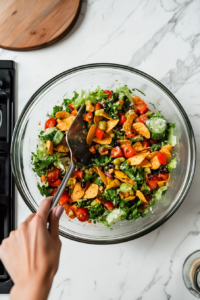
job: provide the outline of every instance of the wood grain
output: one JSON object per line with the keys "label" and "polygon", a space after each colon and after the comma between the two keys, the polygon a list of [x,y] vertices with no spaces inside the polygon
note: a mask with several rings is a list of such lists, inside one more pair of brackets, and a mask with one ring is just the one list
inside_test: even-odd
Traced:
{"label": "wood grain", "polygon": [[79,14],[81,5],[81,0],[8,0],[4,1],[0,1],[1,5],[0,14],[0,47],[11,50],[16,50],[21,51],[38,49],[46,47],[56,42],[66,35],[73,26]]}

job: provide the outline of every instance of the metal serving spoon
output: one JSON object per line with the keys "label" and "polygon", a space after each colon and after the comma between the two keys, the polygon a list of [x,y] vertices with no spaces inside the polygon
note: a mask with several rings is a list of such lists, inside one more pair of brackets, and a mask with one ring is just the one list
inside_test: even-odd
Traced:
{"label": "metal serving spoon", "polygon": [[69,129],[66,135],[66,139],[69,149],[71,157],[71,159],[69,167],[64,177],[52,202],[49,213],[50,213],[53,208],[57,205],[62,194],[71,175],[75,167],[73,160],[73,157],[79,164],[80,162],[83,166],[87,166],[90,162],[92,153],[89,151],[89,147],[87,144],[86,140],[88,132],[88,127],[87,129],[86,123],[83,118],[85,111],[85,105],[82,105],[79,110],[77,115]]}

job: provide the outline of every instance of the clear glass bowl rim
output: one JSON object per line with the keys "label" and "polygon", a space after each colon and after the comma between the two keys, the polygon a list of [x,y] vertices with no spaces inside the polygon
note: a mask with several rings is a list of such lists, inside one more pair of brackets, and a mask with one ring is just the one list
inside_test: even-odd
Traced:
{"label": "clear glass bowl rim", "polygon": [[124,65],[117,64],[111,63],[95,63],[91,64],[82,65],[78,66],[65,71],[57,75],[49,80],[38,89],[31,97],[23,109],[15,125],[12,137],[11,149],[10,151],[12,172],[14,177],[17,188],[22,198],[31,211],[34,213],[36,212],[24,194],[21,188],[20,182],[17,171],[15,167],[14,160],[15,143],[15,139],[20,128],[21,122],[23,117],[26,113],[28,108],[31,108],[31,104],[35,98],[50,86],[61,78],[70,75],[79,71],[92,69],[99,68],[106,68],[120,69],[124,71],[128,71],[141,76],[147,79],[156,85],[169,96],[177,107],[181,115],[185,122],[188,133],[190,137],[191,163],[189,171],[190,176],[188,176],[186,185],[181,197],[172,208],[167,215],[139,233],[130,236],[117,239],[112,241],[108,241],[88,240],[70,235],[61,231],[58,233],[62,236],[75,241],[84,243],[89,244],[115,244],[132,240],[143,236],[151,232],[160,226],[168,220],[176,211],[180,206],[184,200],[190,188],[195,173],[196,161],[196,144],[193,129],[191,125],[190,121],[185,111],[180,103],[174,95],[161,83],[157,80],[151,76],[137,69]]}

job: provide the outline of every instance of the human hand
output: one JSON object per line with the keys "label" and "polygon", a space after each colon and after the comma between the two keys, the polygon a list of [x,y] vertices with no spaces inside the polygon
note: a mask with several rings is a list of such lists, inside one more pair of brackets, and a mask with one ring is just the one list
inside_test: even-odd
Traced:
{"label": "human hand", "polygon": [[11,232],[8,238],[4,239],[0,247],[0,258],[15,284],[11,292],[11,299],[21,299],[19,300],[28,299],[40,300],[47,299],[52,283],[54,276],[57,272],[61,247],[61,243],[58,232],[59,219],[63,211],[63,207],[57,207],[52,210],[49,222],[49,228],[47,228],[47,219],[49,210],[53,197],[49,197],[42,201],[36,214],[31,214],[24,222],[20,224],[18,229]]}

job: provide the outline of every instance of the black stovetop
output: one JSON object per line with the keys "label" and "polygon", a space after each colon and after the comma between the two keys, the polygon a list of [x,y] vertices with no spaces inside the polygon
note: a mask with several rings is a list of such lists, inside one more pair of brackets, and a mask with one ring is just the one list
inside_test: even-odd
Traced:
{"label": "black stovetop", "polygon": [[[15,91],[15,63],[12,61],[6,61],[0,60],[0,245],[4,238],[8,237],[10,232],[15,228],[15,200],[14,183],[11,171],[10,158],[10,150],[11,140],[14,123],[14,113]],[[0,262],[0,294],[10,293],[9,292],[12,286],[12,282],[1,261]]]}

